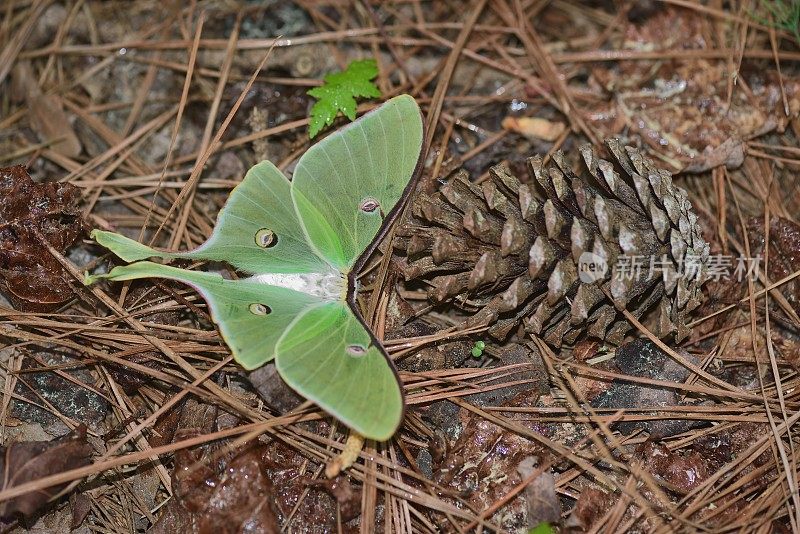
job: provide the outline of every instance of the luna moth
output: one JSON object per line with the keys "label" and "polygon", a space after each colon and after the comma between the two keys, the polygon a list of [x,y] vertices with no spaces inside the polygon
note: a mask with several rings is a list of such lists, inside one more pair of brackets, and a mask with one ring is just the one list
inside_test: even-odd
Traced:
{"label": "luna moth", "polygon": [[[120,281],[151,277],[171,279],[191,285],[206,300],[213,320],[238,363],[249,371],[273,360],[281,377],[288,385],[363,436],[378,440],[389,440],[400,424],[404,408],[402,389],[391,360],[362,317],[356,305],[357,274],[395,219],[419,172],[423,133],[420,109],[412,97],[401,94],[311,147],[297,162],[291,181],[268,160],[251,167],[242,182],[232,190],[207,241],[194,250],[179,252],[157,250],[113,232],[94,230],[91,237],[130,265],[114,267],[108,274],[86,275],[87,285],[101,279]],[[144,260],[149,258],[223,261],[249,277],[232,280],[215,273],[189,270]]]}

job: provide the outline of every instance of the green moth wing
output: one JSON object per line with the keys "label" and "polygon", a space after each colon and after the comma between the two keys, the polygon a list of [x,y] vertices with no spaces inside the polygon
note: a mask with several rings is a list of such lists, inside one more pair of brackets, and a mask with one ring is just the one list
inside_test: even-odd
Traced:
{"label": "green moth wing", "polygon": [[286,288],[264,284],[251,279],[227,280],[215,273],[191,271],[141,260],[130,265],[116,267],[107,274],[88,277],[87,284],[99,279],[122,281],[153,277],[175,280],[188,284],[197,290],[208,304],[212,318],[237,362],[250,371],[275,358],[280,376],[297,392],[318,404],[350,428],[371,439],[386,440],[395,432],[402,418],[403,396],[395,373],[380,345],[345,303],[337,301],[325,302],[318,297]]}
{"label": "green moth wing", "polygon": [[309,241],[319,255],[343,273],[348,273],[365,251],[371,251],[380,230],[393,219],[400,201],[411,187],[419,162],[423,138],[423,129],[419,108],[413,98],[407,95],[401,95],[390,100],[376,110],[366,114],[310,148],[299,160],[294,171],[291,192],[296,209]]}
{"label": "green moth wing", "polygon": [[179,281],[191,286],[198,291],[207,303],[213,320],[237,362],[248,370],[254,369],[273,359],[275,346],[285,330],[304,310],[320,304],[320,298],[287,288],[259,283],[251,279],[237,280],[228,280],[215,273],[192,271],[144,261],[140,261],[129,265],[116,267],[106,274],[87,277],[86,283],[91,283],[98,279],[108,279],[114,281],[122,281],[153,277]]}
{"label": "green moth wing", "polygon": [[241,183],[233,189],[225,205],[220,212],[213,233],[206,242],[196,249],[184,252],[159,251],[115,233],[96,230],[91,234],[94,239],[124,260],[130,262],[155,257],[166,259],[186,259],[224,261],[241,271],[249,273],[310,273],[331,271],[330,267],[310,248],[292,203],[289,179],[269,161],[264,161],[251,168]]}
{"label": "green moth wing", "polygon": [[293,322],[278,341],[275,360],[278,372],[287,384],[304,396],[322,406],[349,427],[363,435],[378,440],[389,439],[401,422],[403,413],[403,396],[393,366],[387,363],[387,357],[380,345],[344,302],[331,302],[309,308]]}

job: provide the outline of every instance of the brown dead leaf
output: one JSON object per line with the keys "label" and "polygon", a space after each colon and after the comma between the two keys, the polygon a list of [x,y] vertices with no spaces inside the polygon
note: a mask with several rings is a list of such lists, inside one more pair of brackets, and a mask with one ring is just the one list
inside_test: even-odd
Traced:
{"label": "brown dead leaf", "polygon": [[[220,449],[224,444],[211,444],[178,451],[175,456],[172,478],[173,497],[151,530],[151,534],[182,532],[186,534],[201,534],[278,533],[280,525],[292,511],[305,490],[311,490],[293,516],[292,527],[300,531],[330,531],[337,523],[337,513],[344,522],[360,513],[361,492],[356,490],[342,477],[321,483],[311,482],[300,474],[310,468],[307,458],[279,442],[267,444],[255,441],[235,450]],[[218,408],[188,398],[180,407],[173,408],[170,412],[181,415],[167,417],[157,422],[155,439],[151,438],[149,442],[161,444],[184,439],[213,431],[218,423]]]}
{"label": "brown dead leaf", "polygon": [[[787,276],[800,270],[800,226],[789,220],[781,217],[773,216],[769,223],[769,247],[767,275],[770,282],[775,282]],[[758,217],[751,220],[748,225],[748,232],[751,243],[751,253],[754,257],[761,255],[760,268],[763,269],[765,253],[764,248],[765,242],[763,218]],[[781,286],[780,290],[795,310],[800,314],[800,280],[796,279]]]}
{"label": "brown dead leaf", "polygon": [[708,461],[695,451],[691,451],[684,454],[672,451],[663,444],[648,441],[638,447],[636,453],[642,464],[642,469],[660,479],[670,489],[680,494],[686,494],[701,484],[711,473],[708,465]]}
{"label": "brown dead leaf", "polygon": [[288,386],[278,374],[277,369],[274,363],[270,362],[249,373],[248,378],[250,382],[264,401],[268,407],[279,413],[283,413],[288,412],[295,408],[302,403],[304,399]]}
{"label": "brown dead leaf", "polygon": [[[447,488],[468,502],[477,510],[484,510],[490,507],[498,500],[505,497],[524,478],[520,473],[520,464],[528,458],[537,457],[542,462],[549,461],[549,455],[539,444],[492,423],[472,412],[461,409],[455,417],[461,420],[463,429],[458,438],[437,443],[438,447],[430,449],[433,471],[432,479],[443,488]],[[529,521],[530,499],[525,495],[518,495],[496,511],[492,518],[506,531],[515,532],[528,527]],[[536,430],[545,433],[540,426]],[[520,405],[511,401],[510,405]],[[527,425],[528,421],[519,421]]]}
{"label": "brown dead leaf", "polygon": [[171,408],[166,412],[159,416],[152,428],[152,434],[148,439],[151,446],[156,447],[162,446],[170,443],[174,441],[175,436],[182,414],[183,403],[179,403],[178,405]]}
{"label": "brown dead leaf", "polygon": [[74,530],[78,528],[84,521],[91,511],[92,501],[85,493],[76,493],[71,496],[70,500],[71,522],[71,529]]}
{"label": "brown dead leaf", "polygon": [[[528,527],[532,528],[541,523],[549,523],[554,524],[559,522],[561,518],[561,508],[555,487],[555,479],[550,469],[547,469],[534,478],[525,488],[524,494],[528,507]],[[521,461],[517,467],[520,476],[526,479],[538,471],[538,457],[528,457]]]}
{"label": "brown dead leaf", "polygon": [[84,231],[84,223],[78,205],[80,197],[79,189],[69,184],[52,182],[34,183],[23,165],[0,169],[0,239],[0,286],[16,308],[26,311],[47,311],[55,308],[69,299],[73,294],[70,288],[70,278],[56,258],[48,250],[40,236],[59,251],[63,251],[74,243]]}
{"label": "brown dead leaf", "polygon": [[699,161],[695,161],[688,164],[683,168],[683,172],[694,173],[700,173],[716,167],[723,166],[730,169],[738,168],[743,163],[745,154],[745,146],[743,141],[737,137],[731,137],[723,141],[719,146],[713,147],[709,146],[702,153]]}
{"label": "brown dead leaf", "polygon": [[236,454],[220,469],[212,462],[207,461],[199,448],[177,453],[173,484],[176,494],[151,530],[153,534],[181,531],[196,534],[274,533],[280,532],[275,504],[275,488],[265,466],[267,445],[255,444]]}
{"label": "brown dead leaf", "polygon": [[502,127],[507,130],[517,133],[529,138],[542,140],[552,142],[556,140],[564,133],[566,126],[564,123],[550,121],[542,118],[532,117],[516,117],[508,116],[502,120]]}
{"label": "brown dead leaf", "polygon": [[[0,470],[3,474],[2,491],[22,484],[89,464],[93,448],[86,442],[86,428],[81,426],[75,432],[53,441],[39,441],[17,442],[3,448],[0,457]],[[0,503],[0,517],[7,517],[18,513],[28,518],[35,513],[67,485],[66,484],[40,489]]]}
{"label": "brown dead leaf", "polygon": [[615,503],[615,496],[610,492],[605,491],[597,487],[590,486],[583,489],[580,493],[575,506],[566,522],[575,526],[577,530],[589,531],[593,524],[603,518],[604,514]]}
{"label": "brown dead leaf", "polygon": [[[758,324],[754,335],[750,324],[744,324],[729,331],[724,353],[720,357],[726,361],[751,363],[755,361],[753,344],[760,360],[765,361],[769,357],[766,342],[766,330],[763,324]],[[775,351],[778,364],[782,365],[784,360],[796,369],[800,369],[800,340],[791,328],[785,328],[778,322],[774,322],[770,333],[772,346]],[[743,386],[748,387],[756,384],[747,384],[747,375],[752,372],[752,368],[738,365],[726,371],[725,379],[732,383],[736,383],[745,378]],[[751,376],[752,380],[756,380],[757,376]],[[742,312],[742,319],[747,319]]]}
{"label": "brown dead leaf", "polygon": [[82,146],[64,110],[61,98],[58,94],[43,94],[29,62],[18,62],[14,69],[14,89],[18,96],[25,100],[29,114],[30,125],[42,142],[52,142],[51,148],[56,152],[69,158],[75,158],[82,152]]}

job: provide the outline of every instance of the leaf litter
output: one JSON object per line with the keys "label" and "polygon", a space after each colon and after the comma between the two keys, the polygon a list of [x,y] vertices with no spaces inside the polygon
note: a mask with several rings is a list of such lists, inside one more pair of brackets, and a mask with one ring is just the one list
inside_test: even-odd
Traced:
{"label": "leaf litter", "polygon": [[[2,448],[1,465],[4,474],[2,488],[3,490],[53,474],[89,464],[94,451],[86,439],[86,428],[80,427],[75,432],[51,441],[28,441],[16,442]],[[65,486],[61,485],[48,488],[42,491],[29,493],[6,501],[0,504],[0,516],[6,518],[18,515],[24,518],[28,518],[39,512],[44,505]]]}
{"label": "leaf litter", "polygon": [[[26,87],[29,95],[1,92],[0,135],[4,165],[28,165],[13,172],[25,195],[2,196],[3,232],[0,266],[7,304],[0,309],[4,435],[42,427],[32,417],[7,409],[15,403],[37,403],[59,424],[45,424],[56,450],[77,413],[44,394],[21,400],[32,371],[44,379],[36,387],[100,392],[109,406],[77,463],[51,464],[33,478],[93,462],[91,473],[74,474],[81,505],[47,504],[53,487],[13,498],[6,485],[0,496],[12,522],[20,502],[41,528],[68,523],[110,532],[199,530],[206,523],[227,531],[380,531],[518,531],[546,518],[564,530],[685,531],[764,525],[786,531],[799,524],[795,471],[785,469],[778,444],[795,464],[796,369],[798,364],[797,278],[760,293],[761,289],[798,273],[798,42],[754,2],[751,9],[654,3],[554,2],[545,5],[499,1],[460,5],[432,2],[390,4],[329,2],[215,6],[200,24],[200,9],[169,9],[158,3],[14,3],[1,15],[0,38],[7,45],[0,59],[3,87]],[[155,245],[189,247],[204,241],[228,192],[249,166],[266,157],[288,172],[307,145],[311,90],[325,77],[364,57],[377,60],[376,86],[386,95],[412,91],[426,112],[436,112],[422,185],[433,190],[461,166],[481,185],[490,167],[504,161],[521,177],[528,157],[615,135],[673,169],[696,209],[713,254],[768,254],[769,265],[754,282],[752,308],[747,284],[714,279],[705,286],[706,304],[694,311],[692,337],[671,349],[710,373],[716,384],[688,371],[634,332],[620,348],[587,341],[554,353],[520,330],[509,331],[507,344],[489,340],[484,332],[452,332],[472,303],[430,305],[423,288],[398,280],[400,253],[373,263],[364,281],[363,305],[396,356],[409,402],[404,428],[388,445],[368,445],[357,465],[331,482],[318,475],[346,437],[310,407],[277,386],[268,369],[250,380],[226,361],[227,351],[210,327],[204,305],[191,290],[172,284],[139,284],[73,292],[83,268],[107,268],[100,251],[83,241],[83,210],[91,226],[118,230],[148,242],[163,223]],[[196,162],[259,61],[278,35],[283,36],[189,197],[165,220]],[[262,425],[263,436],[212,438],[250,424]],[[174,145],[170,142],[178,106],[186,106]],[[623,386],[626,399],[609,404],[597,403]],[[48,449],[38,444],[31,461],[47,464]],[[132,455],[127,469],[110,468],[118,455]],[[188,72],[193,76],[186,102],[178,99]],[[479,358],[469,355],[478,340],[487,340]],[[280,418],[295,408],[302,422]],[[228,38],[236,28],[241,38],[229,48]],[[33,199],[46,200],[49,209],[40,211]],[[68,354],[62,361],[42,354]]]}
{"label": "leaf litter", "polygon": [[71,184],[50,182],[35,183],[22,165],[0,169],[0,198],[4,199],[0,207],[0,279],[5,295],[22,311],[51,311],[72,298],[71,280],[56,258],[49,253],[44,240],[62,253],[84,233],[84,224],[79,206],[80,190]]}

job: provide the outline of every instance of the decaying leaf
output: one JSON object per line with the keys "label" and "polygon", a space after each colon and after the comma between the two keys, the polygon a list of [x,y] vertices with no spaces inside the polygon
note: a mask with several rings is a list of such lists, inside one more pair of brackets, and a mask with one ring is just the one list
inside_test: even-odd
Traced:
{"label": "decaying leaf", "polygon": [[[626,135],[636,136],[675,171],[700,172],[722,165],[734,169],[743,163],[745,141],[771,131],[782,132],[800,113],[800,79],[789,75],[780,80],[774,70],[765,70],[745,61],[736,71],[736,78],[744,82],[731,89],[731,72],[725,62],[704,59],[700,54],[678,59],[645,61],[635,60],[595,66],[591,72],[591,83],[605,90],[606,105],[593,108],[588,120],[606,137]],[[624,37],[624,48],[633,51],[664,51],[666,57],[677,49],[702,51],[709,50],[707,25],[694,9],[668,6],[641,24],[627,26]],[[727,31],[738,32],[733,24]],[[732,34],[725,39],[736,39]],[[754,43],[747,46],[757,48]]]}
{"label": "decaying leaf", "polygon": [[[477,510],[485,510],[502,498],[524,479],[523,473],[531,474],[521,464],[530,458],[535,457],[545,464],[552,456],[537,443],[496,425],[469,411],[461,409],[453,417],[461,420],[463,429],[457,439],[443,438],[433,447],[429,449],[432,461],[433,474],[432,479],[442,487],[451,490]],[[493,517],[505,531],[516,532],[529,526],[530,500],[527,495],[517,495],[498,510]],[[539,516],[540,509],[537,503],[535,516]],[[508,403],[512,405],[519,405],[519,400]],[[547,512],[546,517],[552,516]]]}
{"label": "decaying leaf", "polygon": [[82,150],[82,146],[63,108],[61,96],[57,93],[46,94],[42,92],[37,78],[29,62],[18,62],[14,69],[14,88],[20,97],[24,100],[29,111],[29,121],[31,126],[43,143],[51,143],[52,150],[66,157],[73,158],[79,155]]}
{"label": "decaying leaf", "polygon": [[276,367],[273,363],[269,363],[258,368],[250,373],[248,377],[251,383],[268,407],[280,413],[284,413],[292,410],[302,403],[303,399],[283,381],[277,371]]}
{"label": "decaying leaf", "polygon": [[[761,323],[756,326],[755,335],[749,323],[731,329],[728,337],[724,356],[726,360],[735,361],[754,362],[754,343],[756,352],[762,360],[768,356],[767,338],[765,328]],[[783,327],[780,321],[773,321],[770,337],[771,344],[780,365],[783,359],[796,369],[800,369],[800,341],[790,328]],[[752,371],[751,367],[736,366],[728,371],[725,377],[728,381],[735,384],[744,378],[744,388],[748,385],[756,386],[756,383],[748,384],[747,373]],[[757,376],[753,374],[751,379],[756,380]],[[741,316],[737,314],[733,317],[737,319]]]}
{"label": "decaying leaf", "polygon": [[84,231],[84,223],[78,205],[80,197],[79,189],[71,184],[50,182],[34,183],[23,165],[0,169],[0,274],[0,287],[17,309],[25,311],[48,311],[67,301],[73,294],[70,288],[69,277],[57,259],[52,256],[42,239],[60,251],[65,251]]}
{"label": "decaying leaf", "polygon": [[[87,444],[85,427],[79,427],[75,432],[57,440],[18,442],[2,448],[0,456],[0,470],[3,474],[2,491],[22,484],[89,464],[92,451],[91,445]],[[0,517],[7,517],[17,514],[28,517],[34,514],[66,485],[58,485],[25,494],[0,503]]]}
{"label": "decaying leaf", "polygon": [[[657,496],[644,484],[638,488],[639,493],[652,502],[660,502],[664,506],[674,506],[687,495],[708,484],[709,478],[716,473],[725,472],[730,479],[715,487],[729,488],[732,484],[741,485],[743,492],[752,495],[762,495],[775,481],[774,473],[762,468],[772,460],[772,451],[767,448],[753,458],[753,447],[770,430],[766,423],[732,423],[703,434],[695,434],[691,445],[682,447],[669,447],[661,442],[648,440],[636,445],[627,461],[656,480],[664,494]],[[573,528],[568,532],[602,531],[601,525],[609,510],[622,504],[620,495],[595,481],[578,479],[571,483],[578,495],[575,505],[562,525]],[[705,507],[696,515],[706,526],[720,528],[741,520],[741,514],[748,504],[734,493],[724,492],[714,497],[714,506]],[[631,500],[625,505],[625,515],[636,512],[637,504]]]}
{"label": "decaying leaf", "polygon": [[339,507],[339,512],[343,521],[347,522],[359,516],[361,512],[361,493],[351,484],[346,476],[341,475],[331,479],[305,480],[310,487],[318,487],[322,488],[335,499]]}
{"label": "decaying leaf", "polygon": [[181,492],[176,497],[184,509],[192,513],[193,531],[198,533],[241,532],[278,532],[278,518],[274,503],[275,488],[263,465],[267,446],[259,444],[246,449],[229,460],[224,470],[215,473],[213,467],[187,451],[176,459],[176,480],[180,478]]}
{"label": "decaying leaf", "polygon": [[[769,223],[769,243],[767,277],[773,283],[800,270],[800,226],[789,220],[781,217],[773,216]],[[751,252],[753,256],[760,255],[762,263],[766,256],[764,248],[766,242],[763,218],[756,218],[750,221],[748,231],[751,243]],[[781,286],[781,293],[785,296],[796,312],[800,313],[800,282],[797,278]]]}
{"label": "decaying leaf", "polygon": [[616,496],[612,493],[606,490],[595,487],[585,487],[579,495],[576,504],[565,523],[576,527],[576,530],[581,529],[587,532],[593,524],[603,518],[606,511],[614,504]]}
{"label": "decaying leaf", "polygon": [[645,471],[652,474],[663,482],[666,487],[680,494],[686,494],[702,483],[709,475],[707,459],[702,457],[697,451],[690,451],[686,453],[672,451],[662,443],[647,441],[637,448],[636,453]]}
{"label": "decaying leaf", "polygon": [[85,493],[77,493],[70,496],[70,502],[71,522],[70,526],[72,530],[77,529],[85,520],[91,511],[92,501]]}
{"label": "decaying leaf", "polygon": [[344,523],[359,515],[361,492],[353,488],[343,477],[319,482],[300,476],[303,458],[279,443],[274,442],[269,444],[251,443],[233,454],[214,461],[199,448],[177,453],[173,481],[174,496],[151,531],[151,534],[182,532],[189,534],[277,533],[307,488],[311,491],[303,500],[301,506],[292,516],[292,531],[309,532],[328,532],[334,530],[337,513]]}
{"label": "decaying leaf", "polygon": [[[239,449],[227,450],[225,445],[213,444],[176,452],[172,480],[173,496],[151,530],[151,534],[182,532],[186,534],[269,533],[278,532],[291,513],[293,531],[328,532],[335,528],[337,512],[343,521],[349,521],[359,513],[361,492],[356,490],[342,477],[320,483],[302,475],[314,470],[306,457],[279,442],[250,442]],[[210,432],[215,428],[218,414],[216,407],[190,399],[167,413],[179,416],[165,418],[156,425],[157,439],[150,438],[151,445],[161,445]],[[310,491],[296,511],[292,512],[305,491]]]}
{"label": "decaying leaf", "polygon": [[[556,523],[560,522],[561,509],[555,486],[555,479],[550,469],[546,469],[538,474],[525,488],[524,495],[528,505],[528,527],[532,528],[542,523]],[[526,479],[541,471],[538,467],[538,457],[527,457],[517,465],[518,474]]]}

